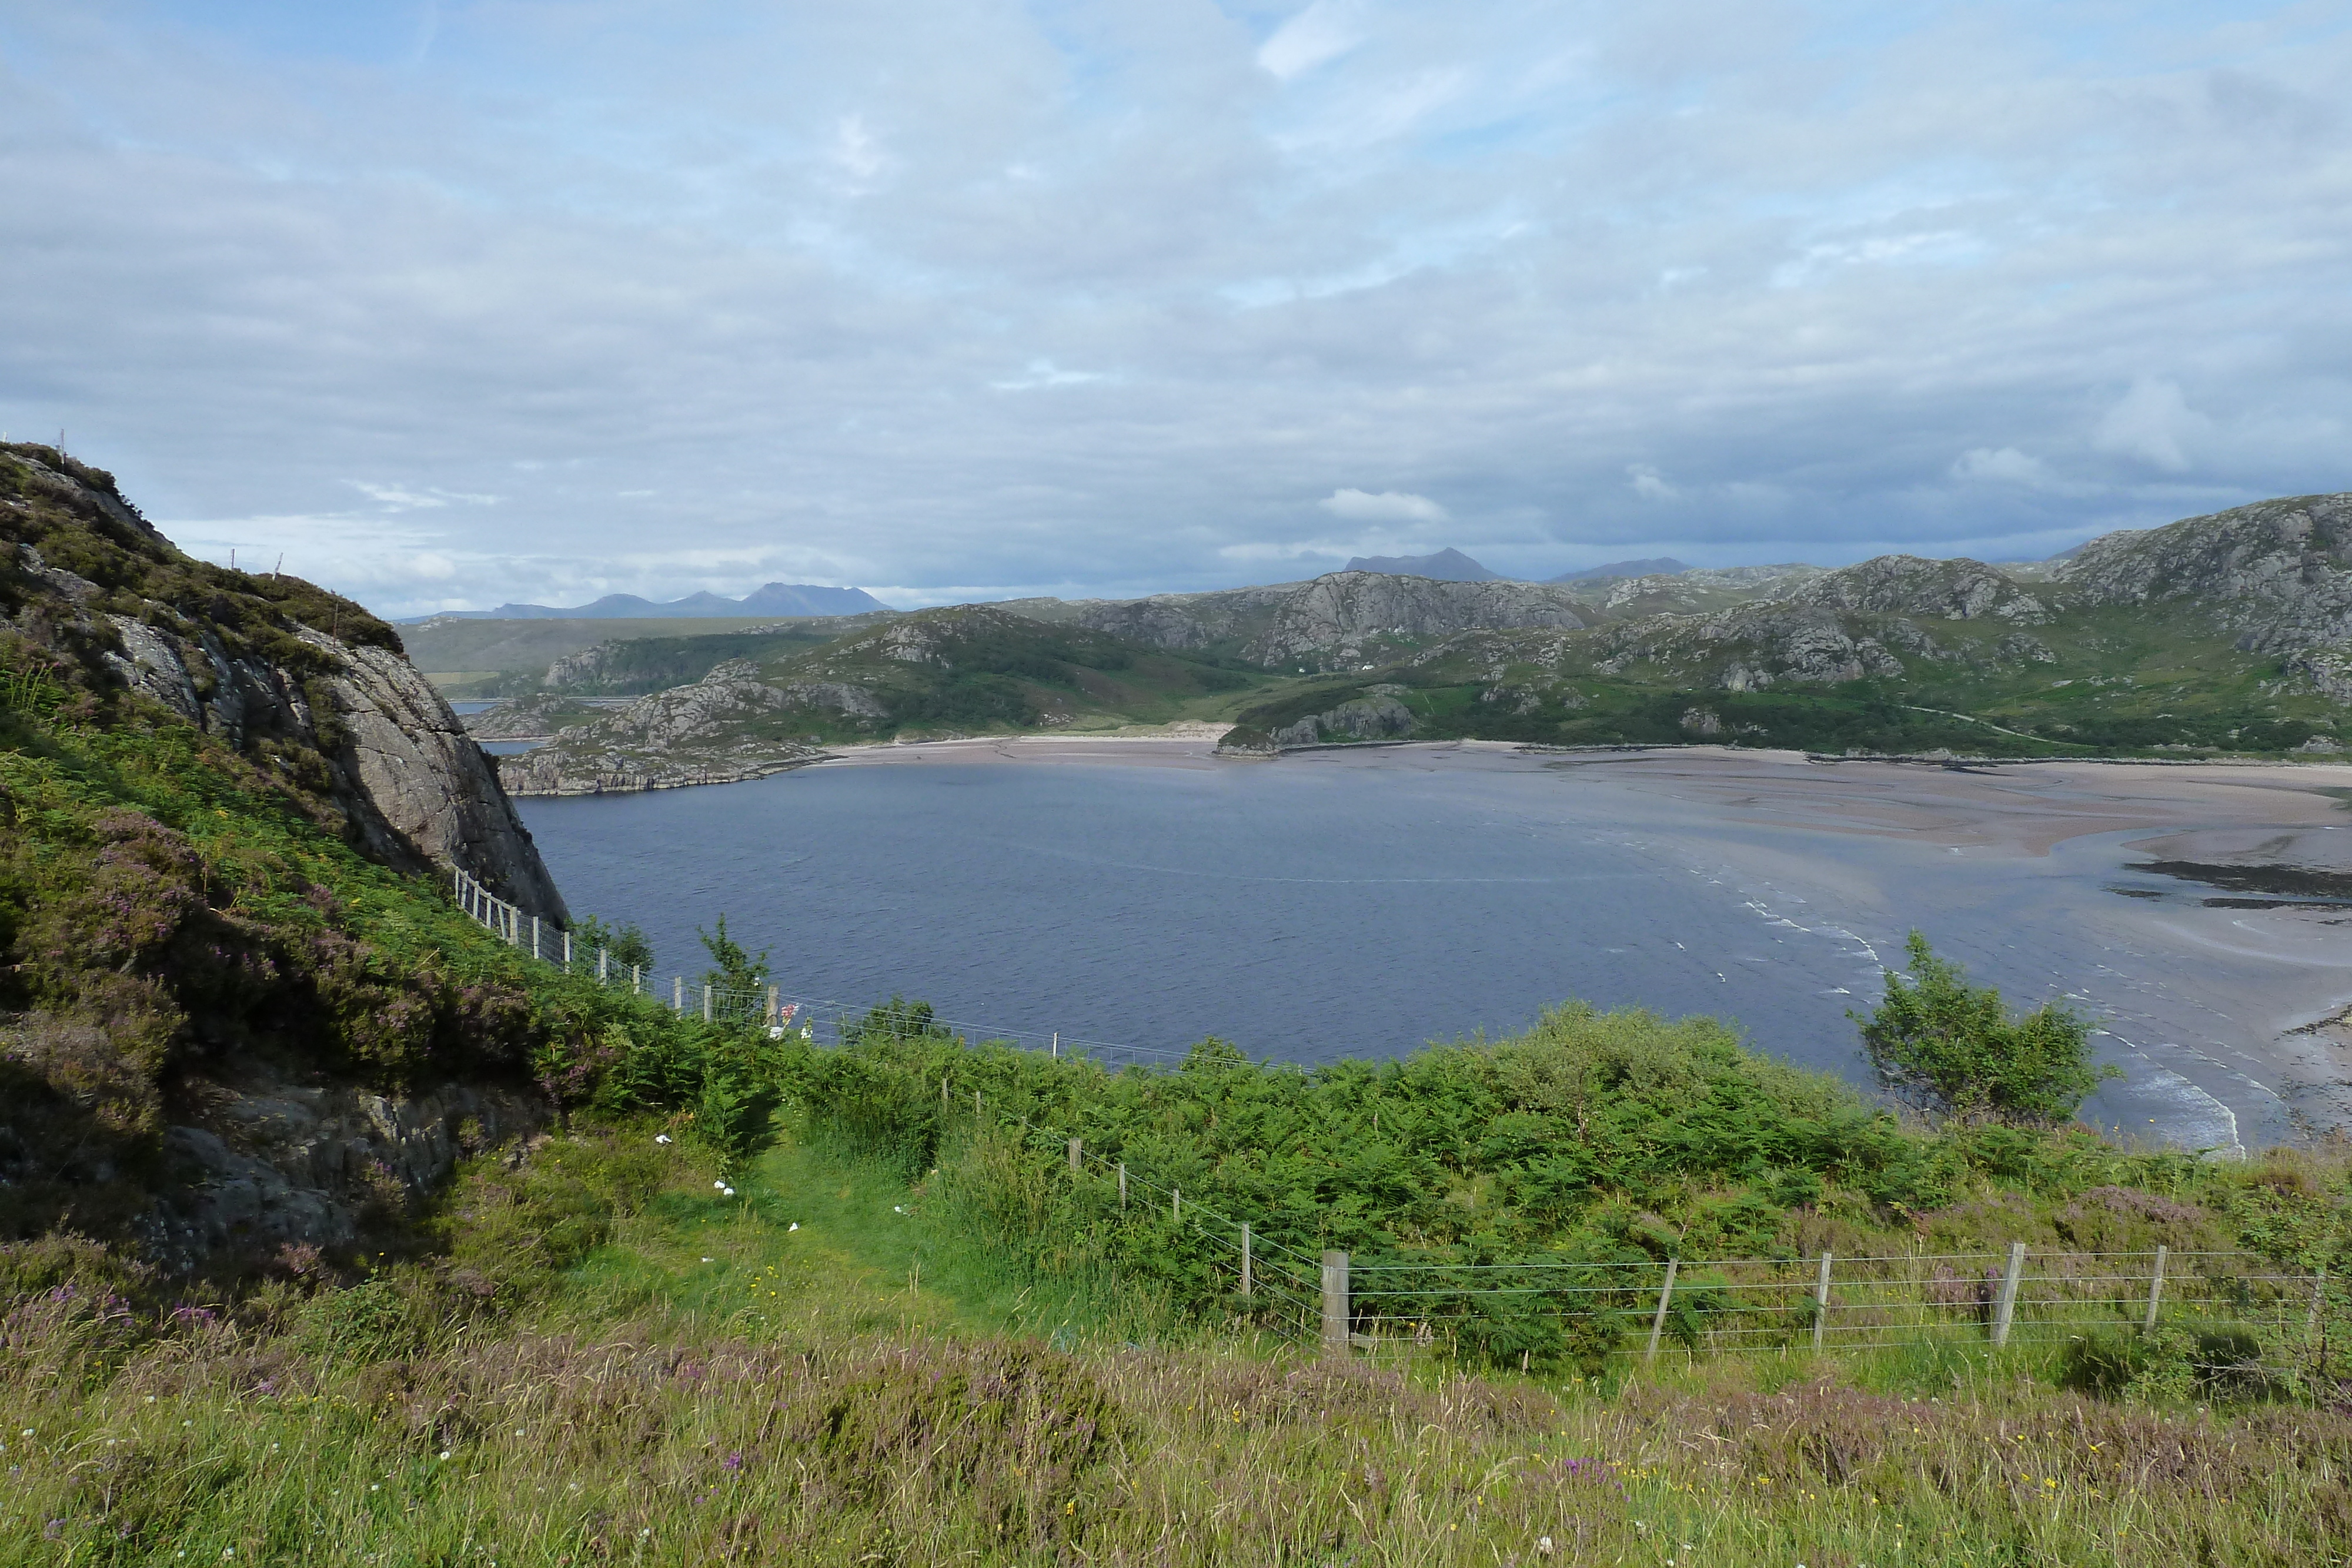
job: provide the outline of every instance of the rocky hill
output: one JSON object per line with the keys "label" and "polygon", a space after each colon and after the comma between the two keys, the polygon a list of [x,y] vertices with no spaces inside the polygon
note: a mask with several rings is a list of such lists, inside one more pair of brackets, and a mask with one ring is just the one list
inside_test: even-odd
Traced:
{"label": "rocky hill", "polygon": [[[804,761],[822,745],[904,734],[973,733],[1171,718],[1234,722],[1251,747],[1460,735],[1559,744],[1653,743],[1698,739],[1863,751],[2329,753],[2352,695],[2352,575],[2346,570],[2346,497],[2276,501],[2100,540],[2030,579],[1977,560],[1886,556],[1833,570],[1790,563],[1556,586],[1344,571],[1299,583],[1118,601],[1032,601],[928,612],[860,629],[823,646],[713,665],[704,681],[568,731],[541,755],[505,762],[509,787],[530,792],[654,786],[749,776]],[[1115,674],[1168,659],[1149,680]]]}
{"label": "rocky hill", "polygon": [[2180,521],[2158,529],[2117,532],[2094,540],[2053,570],[2053,580],[2083,603],[2142,607],[2187,603],[2236,633],[2240,646],[2282,656],[2286,670],[2340,701],[2352,701],[2352,492],[2272,500]]}
{"label": "rocky hill", "polygon": [[103,705],[118,691],[142,697],[285,779],[371,857],[402,871],[461,866],[511,902],[560,924],[563,902],[490,768],[445,702],[405,660],[397,632],[357,605],[293,579],[232,572],[184,557],[117,493],[110,476],[37,446],[0,446],[0,597],[16,659],[37,658]]}
{"label": "rocky hill", "polygon": [[[1252,675],[1075,624],[1042,622],[991,605],[923,612],[876,624],[819,647],[719,664],[698,679],[560,730],[551,744],[499,762],[508,789],[518,794],[582,794],[733,781],[780,771],[816,758],[827,744],[887,739],[904,735],[956,736],[1024,729],[1099,728],[1170,723],[1194,716],[1194,705],[1253,686]],[[520,703],[491,710],[479,722],[499,727],[524,711]]]}
{"label": "rocky hill", "polygon": [[0,1244],[69,1221],[79,1233],[131,1239],[174,1273],[226,1256],[259,1260],[282,1244],[343,1246],[373,1213],[429,1186],[464,1149],[535,1118],[527,1065],[542,1031],[497,945],[452,908],[443,877],[461,866],[544,922],[564,921],[564,904],[492,770],[439,696],[404,660],[397,633],[354,603],[293,579],[229,571],[186,557],[148,525],[106,475],[43,446],[0,445]]}

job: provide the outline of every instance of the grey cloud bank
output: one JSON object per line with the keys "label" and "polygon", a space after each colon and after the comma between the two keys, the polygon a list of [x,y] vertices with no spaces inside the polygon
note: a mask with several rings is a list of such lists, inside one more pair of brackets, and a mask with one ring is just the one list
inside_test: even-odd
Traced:
{"label": "grey cloud bank", "polygon": [[2338,7],[1591,5],[1171,4],[678,8],[530,0],[325,8],[0,2],[0,426],[112,466],[173,538],[209,557],[272,559],[391,612],[747,590],[766,580],[857,584],[902,604],[1031,592],[1114,594],[1277,580],[1450,546],[1529,578],[1629,555],[1836,563],[1890,549],[2014,559],[2263,496],[2345,488],[2352,408],[2352,124],[2341,104],[2352,26]]}

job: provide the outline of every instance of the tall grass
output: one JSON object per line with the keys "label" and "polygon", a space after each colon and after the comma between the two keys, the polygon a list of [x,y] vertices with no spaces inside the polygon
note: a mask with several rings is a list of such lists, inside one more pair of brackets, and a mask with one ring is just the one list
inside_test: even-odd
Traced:
{"label": "tall grass", "polygon": [[[0,1496],[0,1563],[1527,1563],[1543,1561],[1747,1564],[2313,1563],[2352,1548],[2352,1422],[2335,1413],[2272,1407],[2232,1416],[2105,1405],[2047,1391],[2000,1361],[1829,1367],[1798,1357],[1667,1372],[1611,1390],[1440,1376],[1226,1347],[1051,1349],[1030,1342],[928,1333],[708,1333],[657,1312],[593,1333],[448,1333],[427,1347],[353,1332],[348,1305],[304,1304],[278,1327],[187,1321],[134,1343],[89,1301],[38,1297],[12,1309],[0,1384],[10,1485]],[[837,1284],[821,1276],[789,1285],[795,1306]]]}

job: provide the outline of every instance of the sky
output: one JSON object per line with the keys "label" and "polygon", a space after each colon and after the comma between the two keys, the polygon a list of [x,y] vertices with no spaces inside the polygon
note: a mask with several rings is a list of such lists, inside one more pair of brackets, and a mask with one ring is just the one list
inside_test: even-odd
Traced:
{"label": "sky", "polygon": [[1121,595],[1305,579],[1360,555],[1462,549],[1496,570],[1536,578],[1631,556],[1839,564],[1889,551],[2036,559],[2097,534],[2352,481],[2352,5],[2318,4],[1465,0],[0,0],[0,429],[111,469],[152,519],[193,553],[310,577],[387,613],[817,582],[861,586],[899,606],[1033,594]]}

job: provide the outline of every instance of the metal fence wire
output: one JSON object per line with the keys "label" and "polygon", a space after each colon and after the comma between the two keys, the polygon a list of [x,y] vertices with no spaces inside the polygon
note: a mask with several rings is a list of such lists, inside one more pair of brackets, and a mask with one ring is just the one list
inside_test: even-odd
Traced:
{"label": "metal fence wire", "polygon": [[[2325,1366],[2332,1342],[2342,1342],[2347,1302],[2323,1270],[2300,1272],[2244,1251],[2037,1252],[2018,1242],[2001,1251],[1662,1260],[1643,1254],[1600,1260],[1549,1258],[1486,1262],[1308,1252],[1267,1235],[1261,1225],[1207,1207],[1058,1131],[1024,1123],[1024,1146],[1042,1158],[1066,1158],[1071,1178],[1115,1185],[1120,1215],[1162,1209],[1230,1285],[1233,1311],[1262,1326],[1330,1349],[1461,1353],[1469,1339],[1489,1358],[1581,1341],[1605,1354],[1653,1361],[1662,1353],[1867,1352],[1937,1341],[1999,1346],[2073,1341],[2104,1332],[2186,1325],[2253,1348],[2244,1369],[2273,1374]],[[452,886],[460,909],[530,957],[708,1021],[793,1033],[824,1048],[850,1045],[887,1009],[767,988],[729,988],[617,964],[606,950],[575,951],[569,933],[526,915],[459,870]],[[1113,1064],[1182,1060],[1188,1053],[942,1018],[926,1012],[914,1023],[957,1037]]]}

